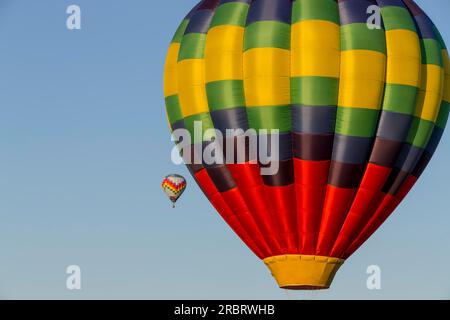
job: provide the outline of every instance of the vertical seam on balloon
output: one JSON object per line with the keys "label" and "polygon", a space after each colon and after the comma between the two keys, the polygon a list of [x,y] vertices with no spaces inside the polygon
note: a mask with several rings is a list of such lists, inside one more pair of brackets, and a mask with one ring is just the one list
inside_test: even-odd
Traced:
{"label": "vertical seam on balloon", "polygon": [[[270,250],[269,254],[271,256],[274,244],[270,240],[269,235],[265,233],[258,218],[255,214],[251,209],[251,205],[250,201],[254,199],[249,199],[244,196],[243,192],[237,183],[228,164],[224,164],[226,169],[230,173],[230,177],[232,177],[235,188],[234,188],[242,198],[245,204],[250,217],[251,217],[259,233],[261,238],[265,242],[261,245],[267,246]],[[244,109],[246,116],[246,121],[248,126],[248,119],[247,114],[245,108],[245,95],[244,98]],[[221,79],[215,81],[225,81],[231,79]],[[232,3],[234,2],[226,2],[226,4]],[[244,40],[242,37],[242,44]],[[242,72],[243,75],[243,69]],[[208,42],[208,37],[207,40]],[[206,72],[206,67],[205,70]]]}
{"label": "vertical seam on balloon", "polygon": [[[268,239],[266,239],[266,237],[263,233],[259,224],[253,213],[252,215],[251,209],[249,205],[249,201],[243,194],[235,180],[227,164],[224,164],[224,167],[229,174],[230,179],[233,181],[235,187],[232,189],[227,191],[235,190],[239,196],[243,201],[245,205],[245,214],[248,214],[253,223],[253,224],[256,228],[255,230],[258,234],[254,235],[261,239],[262,243],[257,243],[257,245],[262,246],[264,247],[267,252],[268,255],[270,255],[272,249],[269,244]],[[206,67],[205,70],[206,72]]]}
{"label": "vertical seam on balloon", "polygon": [[[253,4],[254,0],[250,0],[248,4],[248,9],[247,13],[245,17],[245,22],[243,26],[242,47],[241,63],[242,81],[242,86],[244,105],[243,104],[244,111],[246,116],[247,128],[250,128],[250,126],[247,109],[247,101],[245,87],[244,68],[245,36],[246,26],[246,22],[248,18],[248,13],[250,9]],[[270,255],[272,255],[276,252],[279,245],[278,242],[279,241],[274,233],[266,234],[263,229],[262,225],[262,221],[257,221],[259,220],[254,217],[254,213],[248,208],[261,234],[266,241],[272,251]],[[264,204],[267,209],[267,205],[265,197],[264,198],[260,189],[259,193],[261,197],[261,200]],[[258,162],[257,165],[258,170],[261,169]],[[270,218],[271,216],[271,212],[267,211]],[[253,159],[251,159],[244,159],[249,161]],[[248,200],[244,198],[247,204]],[[274,238],[270,239],[273,234]],[[258,186],[260,187],[263,185],[261,184]],[[273,240],[276,243],[272,243]]]}
{"label": "vertical seam on balloon", "polygon": [[297,210],[298,206],[298,200],[296,196],[295,185],[294,162],[293,141],[292,134],[293,136],[292,115],[293,106],[292,97],[292,84],[291,80],[292,60],[292,40],[293,8],[293,1],[291,1],[291,7],[289,27],[289,66],[288,75],[289,79],[288,83],[289,93],[290,127],[289,131],[291,148],[290,160],[292,168],[290,173],[294,175],[291,183],[293,190],[293,203],[294,207],[289,214],[294,216],[290,218],[294,220],[294,225],[292,225],[289,231],[293,234],[295,244],[296,252],[299,252],[299,234]]}
{"label": "vertical seam on balloon", "polygon": [[292,89],[293,91],[292,84],[292,63],[293,55],[292,50],[293,28],[292,28],[294,21],[293,22],[294,5],[295,1],[292,1],[291,7],[291,11],[290,15],[291,19],[289,26],[290,30],[289,49],[289,89],[290,111],[290,117],[291,125],[290,129],[291,143],[291,158],[293,169],[292,168],[293,176],[293,180],[295,203],[295,207],[296,207],[294,212],[295,216],[295,222],[296,220],[295,226],[292,227],[296,229],[295,237],[297,250],[299,252],[300,248],[300,244],[299,237],[300,229],[298,226],[298,212],[297,214],[298,206],[298,202],[296,190],[295,185],[296,187],[296,179],[294,161],[294,147],[293,142],[294,144],[293,135],[293,112]]}
{"label": "vertical seam on balloon", "polygon": [[[371,177],[369,175],[379,174],[374,172],[369,171],[374,164],[371,161],[376,145],[372,145],[369,158],[365,169],[361,181],[349,210],[340,230],[335,244],[332,250],[333,253],[341,256],[352,242],[358,237],[360,232],[364,228],[363,224],[368,222],[381,203],[382,199],[379,199],[379,204],[373,203],[362,211],[358,207],[361,201],[365,202],[365,192],[377,192],[378,186],[371,185],[365,186],[362,183]],[[384,112],[392,112],[390,111],[386,111],[384,102],[386,101],[387,87],[392,84],[387,82],[390,63],[390,56],[392,48],[388,46],[389,35],[388,32],[394,30],[405,30],[407,29],[399,28],[391,29],[389,25],[389,21],[384,21],[383,16],[383,11],[381,10],[381,17],[385,28],[386,50],[385,81],[384,90],[384,94],[380,111],[378,115],[378,122],[374,139],[375,143],[382,133],[380,130],[380,120]],[[378,0],[376,1],[380,8],[402,8],[395,6],[387,6],[383,7]],[[417,49],[420,49],[419,43],[417,43]],[[388,168],[384,164],[380,167]],[[400,155],[400,151],[396,157],[397,159]],[[375,190],[367,189],[375,187]],[[406,136],[402,138],[406,140]],[[409,127],[412,125],[409,122]],[[415,95],[417,98],[417,91]],[[362,229],[358,231],[359,227]]]}
{"label": "vertical seam on balloon", "polygon": [[[225,200],[222,194],[219,191],[218,195],[223,202],[226,208],[233,212],[233,216],[242,227],[242,224],[242,223],[237,214],[231,210],[231,208],[227,202]],[[244,235],[246,239],[247,238],[251,239],[251,240],[255,246],[255,248],[259,251],[257,252],[253,252],[261,258],[264,256],[262,248],[260,243],[256,243],[251,237],[246,237],[248,236]],[[206,101],[206,106],[208,109],[208,116],[212,124],[212,122],[211,116],[209,110],[209,105],[207,102],[205,83],[202,84],[202,85]],[[201,6],[203,4],[209,0],[203,0],[197,5],[191,13],[192,15],[196,13]],[[213,181],[207,168],[204,167],[200,170],[205,170],[205,172],[209,179],[213,182]],[[250,231],[243,228],[242,229],[242,231],[246,234],[250,235],[252,234],[247,231]],[[194,116],[200,114],[202,114],[197,112]],[[204,56],[202,59],[204,65]],[[186,115],[183,114],[185,120],[186,116]],[[205,72],[205,68],[203,68],[203,72]],[[205,75],[206,74],[203,74],[203,80]],[[200,185],[201,189],[202,188],[204,187]],[[181,45],[180,44],[180,49],[181,49]],[[183,39],[184,41],[184,37],[183,35]],[[182,45],[183,41],[181,41]],[[241,235],[237,235],[240,236],[241,238]],[[206,38],[206,33],[205,36]],[[203,50],[205,49],[204,47]],[[204,55],[204,50],[203,53]],[[180,103],[181,105],[181,100]],[[181,50],[180,51],[181,54]]]}
{"label": "vertical seam on balloon", "polygon": [[[433,126],[426,131],[428,136],[427,141],[422,145],[418,146],[414,145],[414,143],[420,133],[416,128],[415,132],[410,132],[410,136],[406,144],[410,145],[411,147],[415,147],[421,150],[425,150],[430,141],[430,138],[434,128],[436,125],[436,120],[431,120],[429,124]],[[430,92],[427,89],[427,85],[431,78],[422,78],[422,81],[420,89],[425,100]],[[439,113],[442,102],[444,83],[441,78],[438,81],[440,89],[440,99],[439,106],[437,106],[435,111],[438,115]],[[421,116],[417,117],[417,110],[423,108],[424,100],[423,103],[418,99],[417,103],[415,115],[415,120],[420,122],[424,121],[428,122],[429,121]],[[411,2],[406,3],[406,7],[410,13],[413,19],[417,24],[417,19],[415,15],[411,12],[410,6],[415,3]],[[428,61],[422,61],[422,68],[427,72],[428,65]],[[422,32],[422,36],[420,40],[422,44],[424,40],[423,30],[420,30],[420,24],[418,32]],[[421,10],[420,14],[430,21],[428,17],[425,13]],[[443,68],[439,67],[440,72],[444,72]],[[436,36],[435,32],[433,30],[433,35]],[[442,50],[441,46],[438,42],[441,51]],[[423,89],[424,83],[425,80],[425,86]],[[423,56],[424,52],[421,53]],[[436,80],[436,78],[433,79]]]}
{"label": "vertical seam on balloon", "polygon": [[340,5],[340,1],[336,1],[337,5],[338,5],[339,23],[340,50],[339,70],[338,93],[336,101],[336,113],[334,126],[333,141],[331,146],[332,150],[331,152],[330,167],[329,165],[327,184],[325,193],[325,197],[322,210],[321,219],[318,232],[316,243],[315,253],[319,255],[320,247],[320,238],[324,224],[326,204],[328,194],[330,185],[329,182],[330,177],[332,168],[334,148],[335,148],[335,142],[336,130],[338,122],[337,113],[339,106],[339,97],[341,93],[341,83],[342,61],[342,36],[341,32],[342,24],[342,14]]}
{"label": "vertical seam on balloon", "polygon": [[[270,221],[275,224],[272,228],[272,233],[276,239],[277,245],[281,249],[280,253],[284,253],[287,248],[283,246],[286,242],[285,235],[281,233],[281,226],[279,222],[278,217],[275,212],[270,209],[269,201],[265,195],[266,189],[267,187],[263,180],[261,173],[262,167],[259,161],[259,148],[257,149],[258,154],[256,159],[257,161],[258,173],[260,180],[259,189],[260,187],[260,192],[263,197],[263,201],[265,205],[268,209],[268,213]],[[245,47],[246,39],[248,35],[249,26],[259,21],[248,24],[250,18],[248,14],[246,19],[246,23],[245,25],[243,53],[242,57],[243,61],[242,65],[243,69],[244,85],[244,93],[246,104],[246,112],[248,116],[249,108],[253,108],[254,106],[249,105],[248,100],[249,91],[245,83],[246,65],[245,52],[251,50]],[[255,4],[257,0],[251,0],[249,11],[249,14],[251,9]],[[257,132],[257,136],[259,140],[259,133]],[[251,129],[255,129],[252,125]],[[249,129],[250,127],[250,120],[249,122]]]}
{"label": "vertical seam on balloon", "polygon": [[[413,177],[414,167],[398,188],[401,193],[397,195],[385,194],[383,205],[387,200],[390,205],[384,205],[384,210],[380,211],[379,207],[366,226],[352,243],[344,254],[347,256],[351,255],[361,245],[376,231],[377,227],[389,217],[401,201],[407,194],[419,177]],[[414,21],[416,19],[412,11],[411,5],[415,6],[416,10],[419,10],[431,22],[427,15],[412,1],[402,1],[402,2]],[[435,125],[431,135],[438,126]],[[420,165],[420,158],[416,166]],[[427,146],[425,146],[423,151],[426,151]],[[434,33],[439,32],[435,28]],[[442,85],[445,86],[445,79]],[[428,161],[432,158],[432,153],[430,157]],[[441,100],[440,107],[443,105]],[[409,181],[414,180],[412,184]],[[422,153],[421,158],[425,155]],[[416,31],[420,33],[420,30]],[[436,148],[438,143],[437,141]]]}
{"label": "vertical seam on balloon", "polygon": [[[351,232],[357,232],[356,234],[352,234],[351,237],[353,239],[348,238],[347,240],[346,247],[340,249],[339,254],[345,256],[347,251],[351,248],[354,242],[357,241],[367,226],[373,218],[383,201],[383,198],[379,198],[376,205],[375,204],[366,210],[374,210],[373,212],[365,212],[361,215],[359,215],[358,219],[367,219],[365,222],[360,220],[356,222],[361,228],[361,230],[351,230]],[[387,82],[388,77],[389,57],[390,52],[387,44],[386,46],[387,61],[386,66],[386,75],[385,88],[382,107],[381,111],[379,115],[379,121],[384,112],[392,112],[390,111],[386,111],[384,102],[385,102],[387,92],[386,90],[389,84],[393,84]],[[354,201],[350,209],[350,213],[353,212],[357,197],[360,196],[360,192],[364,189],[361,185],[358,190]],[[386,21],[385,23],[386,43],[388,40],[388,32],[393,29],[389,30],[388,21]],[[378,123],[376,132],[375,139],[379,139],[380,129],[380,123]],[[375,145],[372,148],[371,154],[368,165],[372,164],[371,160],[373,155]],[[340,234],[348,222],[347,218],[341,229]],[[366,168],[363,178],[367,178],[368,168]],[[393,30],[407,30],[400,28],[396,28]],[[377,0],[377,4],[381,7],[383,6]],[[400,155],[400,151],[396,157],[397,159]],[[369,214],[370,213],[370,217],[363,217]],[[415,95],[417,99],[418,90]],[[396,7],[394,6],[385,6],[388,7]],[[419,76],[419,84],[420,82],[420,74]],[[409,127],[412,126],[410,122]],[[364,225],[360,225],[364,222]],[[383,15],[382,17],[384,22]],[[402,138],[406,139],[407,137]]]}
{"label": "vertical seam on balloon", "polygon": [[[249,90],[245,83],[247,79],[245,75],[247,70],[246,65],[245,53],[250,50],[253,50],[253,48],[247,49],[244,45],[243,52],[243,63],[242,63],[244,78],[244,95],[246,110],[248,116],[249,126],[251,122],[249,114],[250,108],[254,108],[255,106],[250,105],[249,100],[250,100],[249,95]],[[277,216],[276,212],[271,212],[270,219],[275,225],[274,229],[275,235],[279,241],[284,240],[279,236],[286,238],[284,232],[283,234],[279,233],[282,232],[281,225]],[[248,16],[246,23],[244,37],[244,43],[248,35],[249,25],[254,27],[253,22],[249,23],[250,16]],[[256,5],[255,1],[251,1],[250,6],[249,15],[253,6]],[[281,23],[281,21],[271,20],[262,20],[265,22],[272,22]],[[260,186],[265,189],[270,187],[263,183]],[[253,109],[252,111],[260,112],[260,109]],[[264,198],[263,201],[267,203],[268,200]],[[261,169],[261,166],[258,162],[258,168]],[[255,107],[258,108],[266,108],[264,107]],[[255,23],[259,23],[258,19]],[[262,190],[263,193],[267,191]],[[292,230],[290,229],[287,231],[289,232]],[[288,249],[287,247],[282,249]],[[260,48],[259,46],[255,49]],[[273,107],[268,106],[272,109]],[[273,48],[272,46],[269,48]],[[276,98],[279,99],[279,97]]]}
{"label": "vertical seam on balloon", "polygon": [[[350,118],[345,121],[342,112],[346,112],[353,117],[364,110],[375,115],[371,120],[373,128],[378,122],[382,96],[384,88],[386,63],[385,42],[385,35],[375,29],[376,35],[383,44],[376,42],[361,42],[360,32],[365,32],[367,26],[365,12],[359,11],[364,8],[345,8],[345,2],[339,8],[341,14],[345,12],[346,24],[341,20],[341,38],[343,32],[347,33],[349,42],[345,42],[347,47],[341,48],[341,72],[338,107],[336,121],[335,138],[333,147],[332,166],[330,170],[329,181],[323,216],[327,223],[322,218],[321,230],[319,234],[318,254],[333,254],[333,249],[340,235],[341,230],[348,216],[350,209],[362,180],[364,167],[370,154],[367,148],[371,148],[374,138],[374,128],[364,137],[360,132],[345,132],[355,120]],[[360,79],[356,77],[357,73],[344,74],[343,63],[355,63],[359,60],[365,60],[379,63],[383,70],[377,69],[377,65],[372,66],[372,79],[363,74],[359,74]],[[361,84],[356,84],[361,79],[367,81],[360,83],[367,86],[369,81],[377,81],[370,96],[366,97],[354,91]],[[353,148],[361,148],[358,153],[352,153],[352,158],[339,158],[343,156],[349,156],[345,150],[336,148],[348,148],[351,140],[355,140],[351,143],[361,142],[361,147],[353,146]],[[343,74],[347,89],[354,95],[345,97],[342,92]],[[330,206],[337,206],[337,198],[334,192],[345,193],[345,195],[339,195],[339,211],[334,210],[330,211]],[[341,127],[339,121],[346,122],[345,126]],[[342,180],[344,174],[346,181]],[[341,44],[345,43],[341,39]]]}
{"label": "vertical seam on balloon", "polygon": [[[320,229],[321,217],[313,216],[314,212],[310,212],[307,217],[301,202],[301,193],[306,191],[298,188],[304,185],[297,178],[303,172],[298,166],[294,165],[294,178],[297,212],[298,244],[299,252],[303,253],[314,254],[316,250],[318,234]],[[336,12],[331,12],[331,15],[337,14],[337,22],[330,18],[330,12],[327,11],[327,15],[322,16],[323,9],[329,9],[320,7],[320,13],[316,4],[309,2],[305,2],[293,1],[300,6],[297,8],[298,12],[294,12],[294,4],[292,10],[292,15],[291,30],[296,26],[300,30],[312,32],[322,32],[319,30],[309,30],[308,26],[313,27],[315,23],[324,27],[330,24],[336,25],[339,31],[339,12],[337,3],[329,0],[330,4],[334,2],[336,6]],[[294,83],[293,79],[304,79],[308,80],[313,79],[331,79],[336,80],[337,85],[339,85],[339,69],[337,75],[332,75],[332,71],[333,66],[321,69],[313,68],[308,68],[308,62],[304,60],[296,61],[300,69],[293,71],[293,63],[291,66],[291,91],[295,90],[292,86]],[[306,108],[310,108],[311,112],[317,112],[317,109],[327,107],[324,105],[329,105],[334,108],[334,119],[336,115],[337,102],[330,103],[328,100],[326,104],[321,100],[320,105],[316,105],[318,101],[307,101],[299,95],[298,98],[302,98],[299,102],[298,108],[302,109]],[[305,153],[301,150],[297,150],[300,152],[297,158],[294,152],[294,147],[292,158],[300,160],[299,165],[310,163],[319,164],[317,163],[327,161],[331,164],[330,159],[315,158],[315,157],[303,159],[300,156]],[[328,132],[315,132],[314,123],[318,119],[309,119],[311,128],[300,128],[299,134],[304,136],[305,133],[312,136],[319,136],[332,133]],[[291,115],[293,123],[291,131],[293,134],[292,142],[294,146],[295,140],[294,131],[295,125],[294,120],[305,122],[299,118],[305,115],[301,112],[295,120],[294,113],[294,109],[295,101],[291,100]],[[296,57],[291,47],[292,62],[310,48],[304,48],[304,50],[298,50]],[[309,17],[302,17],[302,8],[313,14]],[[293,36],[303,37],[305,33],[299,34],[291,33],[291,44],[294,40]],[[313,229],[314,225],[314,219],[318,219],[317,230]],[[321,94],[315,93],[312,98],[323,98]],[[340,50],[340,36],[338,31],[338,45]],[[300,144],[298,148],[305,148],[304,144]],[[322,186],[326,191],[327,182]],[[296,14],[300,15],[297,20],[294,19]],[[334,131],[329,139],[333,140]],[[300,82],[299,84],[296,80],[298,91]],[[336,97],[332,97],[337,100],[337,92],[335,92]],[[320,215],[323,210],[323,205],[320,211]],[[326,87],[331,86],[327,82]],[[328,164],[327,170],[328,172],[330,167]],[[309,223],[302,226],[301,223]],[[340,62],[337,68],[340,69]],[[322,147],[327,148],[328,144]],[[322,199],[324,201],[325,194],[324,194]],[[313,7],[303,7],[302,5]],[[340,61],[340,52],[338,53]],[[302,61],[302,65],[298,64]],[[308,106],[308,102],[312,105]],[[328,147],[332,148],[332,144]]]}

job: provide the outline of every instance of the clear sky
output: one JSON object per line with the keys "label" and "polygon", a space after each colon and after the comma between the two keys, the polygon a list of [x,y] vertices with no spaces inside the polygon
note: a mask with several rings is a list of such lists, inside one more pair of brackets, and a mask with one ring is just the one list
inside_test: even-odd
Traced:
{"label": "clear sky", "polygon": [[[189,299],[206,298],[285,299],[310,298],[314,299],[355,298],[450,298],[450,227],[449,192],[450,169],[449,135],[447,131],[431,165],[417,186],[391,219],[345,264],[336,277],[333,288],[323,293],[289,294],[277,288],[265,266],[244,246],[223,222],[201,193],[184,166],[174,166],[170,159],[171,142],[166,122],[162,89],[163,65],[168,44],[179,22],[196,1],[100,0],[0,0],[0,298],[104,298],[145,299],[172,298]],[[173,209],[160,188],[161,177],[173,172],[188,176],[188,188],[177,209]],[[445,0],[417,1],[432,18],[450,45],[449,1]],[[75,3],[82,8],[82,31],[69,31],[66,27],[66,7]],[[66,290],[66,268],[70,265],[79,265],[82,270],[82,291]],[[382,273],[382,289],[377,292],[366,289],[367,267],[374,264],[380,266]]]}

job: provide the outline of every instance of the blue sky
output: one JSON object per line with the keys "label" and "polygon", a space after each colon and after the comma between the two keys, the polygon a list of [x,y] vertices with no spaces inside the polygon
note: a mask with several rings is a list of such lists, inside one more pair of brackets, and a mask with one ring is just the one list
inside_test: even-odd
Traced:
{"label": "blue sky", "polygon": [[[22,0],[0,0],[0,285],[0,298],[126,299],[203,298],[267,299],[402,298],[450,298],[449,250],[450,236],[450,216],[448,207],[450,171],[449,136],[447,132],[431,165],[417,186],[391,219],[341,269],[329,292],[288,294],[277,288],[264,265],[245,248],[218,216],[190,177],[189,186],[177,209],[172,210],[160,187],[161,178],[172,171],[188,176],[185,167],[173,165],[170,160],[171,143],[165,118],[162,85],[163,64],[168,44],[179,22],[194,4],[194,0],[159,1],[53,0],[28,1]],[[448,20],[449,0],[421,1],[420,2],[450,44],[450,27]],[[66,266],[77,264],[82,268],[82,291],[66,290]],[[82,31],[69,31],[66,27],[66,8],[73,3],[82,8]],[[366,268],[374,263],[382,269],[382,291],[369,291],[366,287]]]}

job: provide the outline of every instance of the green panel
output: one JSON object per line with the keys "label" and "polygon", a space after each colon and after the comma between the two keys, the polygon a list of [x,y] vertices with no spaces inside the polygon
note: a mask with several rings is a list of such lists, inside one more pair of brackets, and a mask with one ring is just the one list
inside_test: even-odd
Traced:
{"label": "green panel", "polygon": [[334,0],[296,0],[293,5],[292,24],[304,20],[324,20],[340,24],[339,12],[338,3]]}
{"label": "green panel", "polygon": [[381,12],[384,25],[386,30],[404,29],[412,31],[417,32],[414,22],[408,10],[404,8],[397,6],[388,6],[381,8]]}
{"label": "green panel", "polygon": [[248,120],[250,128],[257,130],[262,129],[272,130],[270,129],[278,129],[280,133],[285,132],[291,132],[291,110],[290,106],[263,106],[261,107],[248,107],[246,108]]}
{"label": "green panel", "polygon": [[450,103],[446,101],[442,101],[438,117],[436,122],[436,126],[441,127],[439,128],[445,129],[446,125],[448,120],[450,107]]}
{"label": "green panel", "polygon": [[189,22],[188,18],[182,21],[182,22],[178,28],[172,40],[172,43],[180,43],[182,39]]}
{"label": "green panel", "polygon": [[434,123],[430,121],[414,117],[408,137],[407,142],[417,147],[421,148],[425,148],[432,134],[434,127]]}
{"label": "green panel", "polygon": [[379,110],[366,109],[360,108],[353,108],[339,107],[337,110],[336,129],[336,133],[349,136],[364,137],[373,137],[375,134],[378,122]]}
{"label": "green panel", "polygon": [[338,101],[339,80],[337,78],[323,77],[297,77],[291,78],[291,96],[292,104],[312,106],[336,106]]}
{"label": "green panel", "polygon": [[231,2],[229,3],[225,3],[219,6],[216,11],[213,18],[210,28],[217,26],[224,25],[228,25],[245,26],[247,14],[248,13],[249,5],[244,3],[236,2]]}
{"label": "green panel", "polygon": [[179,54],[178,61],[181,61],[187,59],[202,59],[204,56],[206,38],[206,34],[194,33],[191,33],[184,35],[181,45]]}
{"label": "green panel", "polygon": [[385,84],[385,91],[383,105],[382,109],[388,111],[410,115],[414,114],[416,106],[417,95],[418,93],[418,88],[416,87],[406,85],[394,84]]}
{"label": "green panel", "polygon": [[166,108],[170,124],[171,123],[172,124],[184,118],[182,114],[178,95],[173,95],[165,98]]}
{"label": "green panel", "polygon": [[440,45],[439,46],[439,42],[433,39],[421,39],[422,59],[422,63],[425,64],[432,64],[437,65],[443,67],[442,49]]}
{"label": "green panel", "polygon": [[386,46],[385,31],[382,29],[374,29],[372,30],[368,28],[366,23],[354,23],[341,26],[341,51],[352,50],[368,50],[377,51],[382,53],[386,53]]}
{"label": "green panel", "polygon": [[[203,141],[211,141],[211,138],[215,137],[215,133],[211,132],[203,139],[206,130],[211,129],[215,129],[211,118],[209,113],[201,113],[184,118],[185,128],[190,132],[193,143],[199,143]],[[199,121],[202,125],[202,133],[196,136],[194,132],[195,128],[195,123]]]}
{"label": "green panel", "polygon": [[255,48],[273,48],[290,49],[290,30],[291,26],[285,23],[276,21],[261,21],[250,24],[246,28],[245,33],[244,46],[244,50]]}
{"label": "green panel", "polygon": [[222,81],[217,81],[206,84],[206,89],[208,100],[210,110],[217,110],[229,108],[241,107],[245,107],[245,97],[243,84],[243,80],[224,80]]}

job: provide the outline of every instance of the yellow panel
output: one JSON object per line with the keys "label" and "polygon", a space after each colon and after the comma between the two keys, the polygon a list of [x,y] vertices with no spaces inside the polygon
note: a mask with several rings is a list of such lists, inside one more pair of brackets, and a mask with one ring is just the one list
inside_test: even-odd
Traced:
{"label": "yellow panel", "polygon": [[381,108],[381,104],[384,90],[384,86],[382,81],[376,80],[357,80],[341,79],[339,87],[339,98],[338,105],[342,107],[362,108],[369,109],[373,109],[377,110]]}
{"label": "yellow panel", "polygon": [[244,78],[247,78],[259,76],[290,76],[290,51],[277,48],[257,48],[248,50],[244,54]]}
{"label": "yellow panel", "polygon": [[178,81],[178,85],[180,89],[183,87],[194,85],[205,85],[204,76],[204,59],[186,59],[178,62],[178,75],[179,79]]}
{"label": "yellow panel", "polygon": [[341,58],[340,83],[339,94],[339,106],[359,108],[380,109],[384,87],[386,56],[379,52],[363,50],[342,51]]}
{"label": "yellow panel", "polygon": [[340,51],[324,50],[312,48],[308,50],[298,49],[292,50],[292,69],[291,73],[292,77],[313,76],[317,76],[339,78],[340,60]]}
{"label": "yellow panel", "polygon": [[243,75],[242,58],[244,33],[245,29],[241,27],[228,25],[215,27],[208,31],[206,42],[205,54],[206,74],[206,83],[221,80],[243,80]]}
{"label": "yellow panel", "polygon": [[386,82],[394,84],[408,85],[412,86],[419,87],[420,83],[421,53],[419,38],[416,33],[408,30],[391,30],[386,32],[387,54],[387,73]]}
{"label": "yellow panel", "polygon": [[169,48],[166,59],[165,63],[164,72],[164,95],[165,97],[173,95],[178,93],[177,87],[177,61],[179,53],[180,45],[179,43],[172,43]]}
{"label": "yellow panel", "polygon": [[291,63],[292,65],[291,76],[295,77],[302,76],[310,76],[339,77],[340,59],[340,29],[338,25],[331,22],[316,20],[306,20],[292,25],[291,42]]}
{"label": "yellow panel", "polygon": [[426,92],[421,90],[418,94],[417,101],[417,105],[415,115],[416,117],[434,122],[436,122],[437,118],[439,112],[442,99],[442,95],[435,92]]}
{"label": "yellow panel", "polygon": [[388,52],[387,67],[386,78],[386,82],[392,84],[407,85],[416,87],[420,87],[421,63],[420,59],[405,58],[395,57],[390,57]]}
{"label": "yellow panel", "polygon": [[226,51],[211,55],[205,55],[206,71],[205,77],[207,83],[220,80],[242,80],[243,78],[242,56],[242,52],[235,52]]}
{"label": "yellow panel", "polygon": [[223,25],[212,28],[208,32],[207,36],[206,49],[205,47],[207,53],[209,49],[214,51],[212,52],[217,52],[218,50],[243,51],[243,43],[245,28],[238,26],[227,25]]}
{"label": "yellow panel", "polygon": [[350,50],[341,52],[341,64],[340,77],[343,79],[369,79],[383,81],[384,83],[385,75],[386,55],[379,52],[366,50]]}
{"label": "yellow panel", "polygon": [[203,59],[189,59],[178,62],[178,87],[181,110],[184,117],[201,113],[208,112],[209,110],[205,88],[204,69],[205,68]]}
{"label": "yellow panel", "polygon": [[248,106],[265,106],[284,105],[290,103],[290,52],[286,50],[274,48],[257,48],[249,50],[244,53],[244,77],[245,97]]}
{"label": "yellow panel", "polygon": [[408,30],[398,30],[394,30],[386,31],[386,41],[388,56],[399,57],[408,57],[416,59],[420,59],[421,57],[420,41],[416,33]]}
{"label": "yellow panel", "polygon": [[427,65],[422,65],[422,76],[420,89],[415,115],[423,119],[435,122],[437,118],[443,95],[444,83],[444,69],[436,65],[429,64]]}
{"label": "yellow panel", "polygon": [[444,72],[443,68],[433,64],[429,64],[425,65],[422,65],[422,76],[420,89],[425,90],[428,92],[442,92],[443,88],[443,82]]}
{"label": "yellow panel", "polygon": [[290,103],[290,77],[255,77],[255,78],[244,79],[245,96],[247,104],[247,107],[270,106],[286,105]]}
{"label": "yellow panel", "polygon": [[291,48],[293,49],[305,47],[312,48],[320,48],[340,50],[340,27],[336,24],[331,22],[319,20],[305,20],[292,25],[291,34]]}

